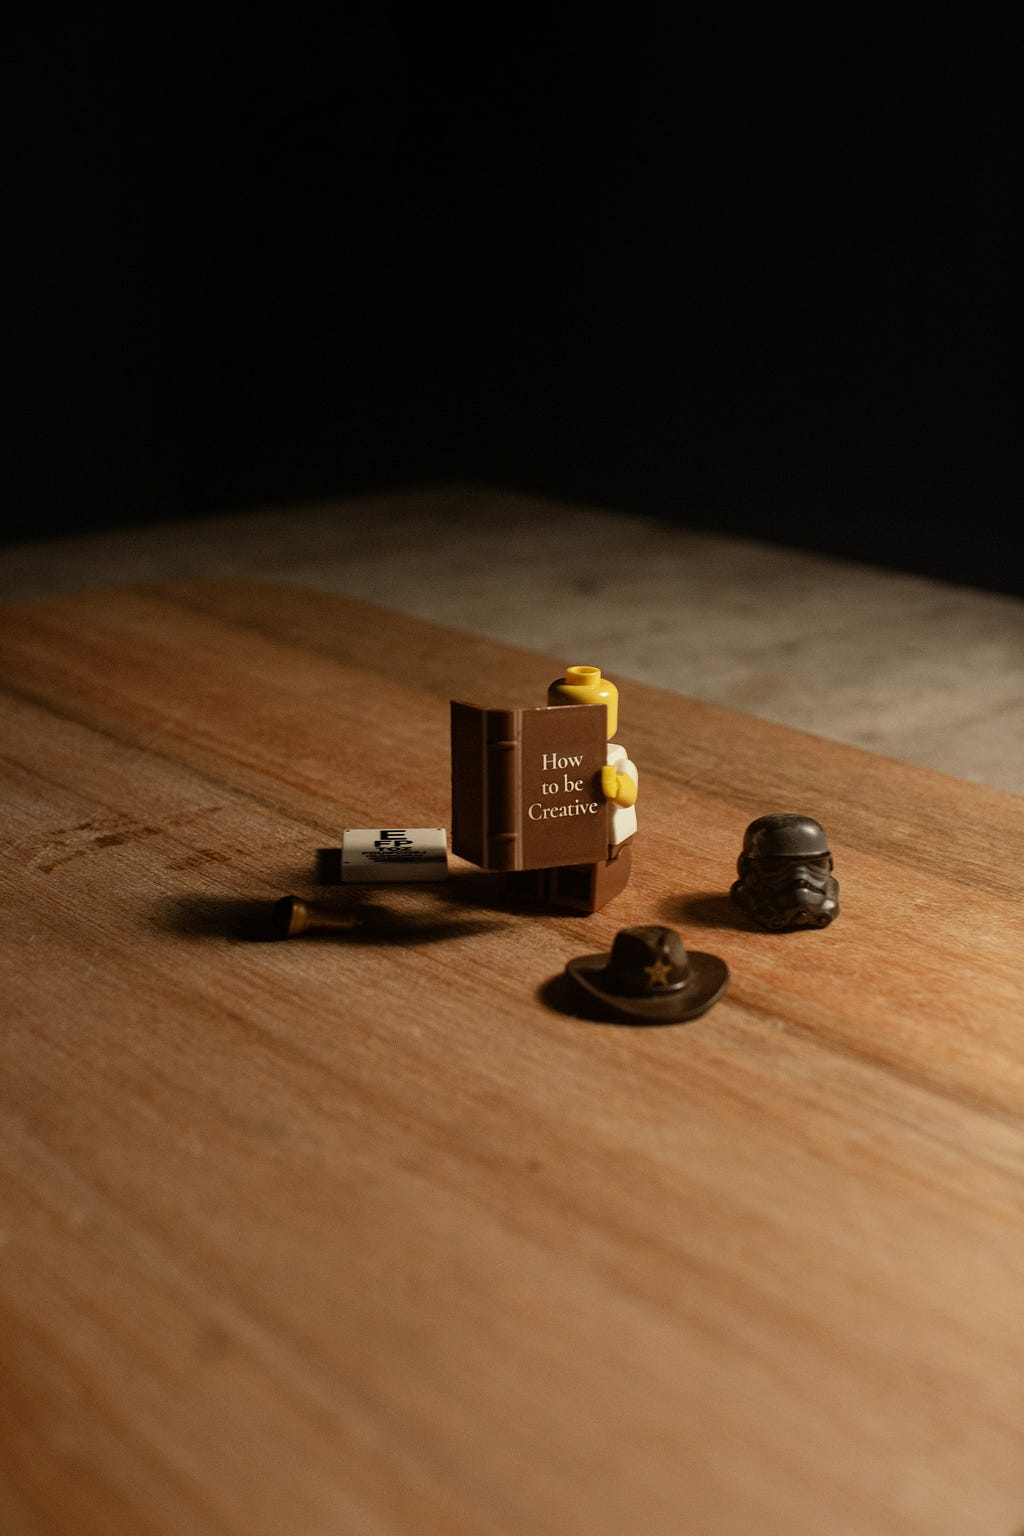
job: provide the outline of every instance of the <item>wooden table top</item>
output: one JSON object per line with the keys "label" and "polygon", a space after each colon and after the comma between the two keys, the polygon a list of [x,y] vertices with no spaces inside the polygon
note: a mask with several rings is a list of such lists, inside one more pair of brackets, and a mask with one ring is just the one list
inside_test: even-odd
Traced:
{"label": "wooden table top", "polygon": [[[445,885],[322,888],[343,827],[449,825],[448,698],[535,705],[567,661],[595,662],[616,678],[615,655],[544,658],[300,588],[217,581],[73,595],[0,609],[3,734],[3,1116],[0,1134],[0,1527],[6,1536],[186,1533],[309,1536],[687,1536],[1008,1533],[1024,1524],[1024,1007],[1024,800],[620,680],[620,737],[641,770],[633,882],[607,910],[591,917],[533,913],[506,903],[496,882],[455,861]],[[700,1020],[657,1030],[598,1024],[559,1010],[553,982],[571,956],[607,949],[620,926],[666,922],[731,966],[729,995]],[[835,855],[842,916],[825,932],[754,931],[726,899],[745,825],[767,810],[800,810],[824,823]],[[291,891],[378,914],[364,937],[253,943],[252,916]]]}

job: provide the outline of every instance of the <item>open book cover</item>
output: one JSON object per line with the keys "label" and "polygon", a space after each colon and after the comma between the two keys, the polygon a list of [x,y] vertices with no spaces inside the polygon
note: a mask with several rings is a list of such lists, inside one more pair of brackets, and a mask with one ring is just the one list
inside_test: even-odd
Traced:
{"label": "open book cover", "polygon": [[520,709],[484,708],[452,700],[451,707],[452,779],[452,852],[488,870],[519,870],[596,862],[608,858],[608,806],[601,790],[601,772],[606,760],[607,711],[604,704],[554,706]]}

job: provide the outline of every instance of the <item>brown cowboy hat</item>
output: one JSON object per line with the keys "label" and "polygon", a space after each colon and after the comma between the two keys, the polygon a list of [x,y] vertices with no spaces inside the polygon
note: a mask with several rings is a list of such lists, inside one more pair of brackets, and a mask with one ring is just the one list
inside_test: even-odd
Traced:
{"label": "brown cowboy hat", "polygon": [[687,952],[680,935],[669,927],[653,926],[628,927],[617,932],[611,952],[580,957],[567,962],[566,971],[573,980],[622,1018],[633,1022],[670,1023],[693,1019],[706,1012],[724,993],[728,983],[728,968],[724,961],[712,954]]}

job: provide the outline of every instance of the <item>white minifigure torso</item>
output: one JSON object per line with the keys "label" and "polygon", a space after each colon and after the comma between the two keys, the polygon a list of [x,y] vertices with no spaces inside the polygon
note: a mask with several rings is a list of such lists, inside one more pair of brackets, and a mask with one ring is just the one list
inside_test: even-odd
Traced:
{"label": "white minifigure torso", "polygon": [[[623,807],[612,803],[610,807],[609,828],[609,844],[613,846],[622,842],[633,835],[637,829],[637,822],[635,806]],[[628,757],[624,747],[614,742],[609,742],[607,747],[606,764],[615,768],[617,772],[628,775],[634,783],[638,783],[638,772],[636,767]]]}

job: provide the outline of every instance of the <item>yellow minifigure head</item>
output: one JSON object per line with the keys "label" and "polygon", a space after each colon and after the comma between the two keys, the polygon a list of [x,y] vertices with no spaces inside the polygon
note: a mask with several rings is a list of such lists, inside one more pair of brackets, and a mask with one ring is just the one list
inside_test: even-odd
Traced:
{"label": "yellow minifigure head", "polygon": [[610,741],[614,737],[617,727],[618,690],[612,682],[603,677],[599,668],[585,665],[567,667],[565,677],[556,680],[548,687],[548,705],[583,704],[605,704],[607,711],[607,736]]}

